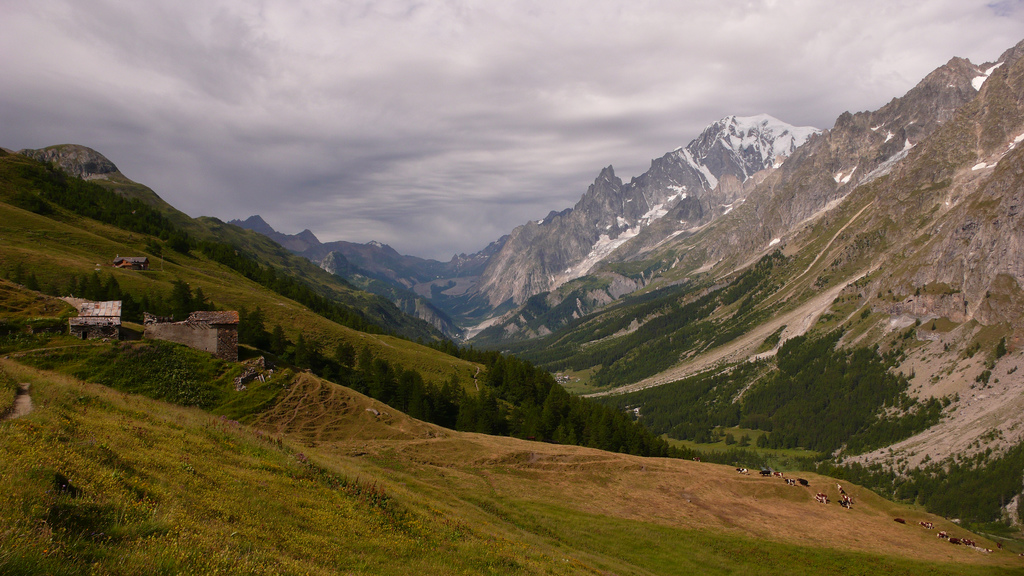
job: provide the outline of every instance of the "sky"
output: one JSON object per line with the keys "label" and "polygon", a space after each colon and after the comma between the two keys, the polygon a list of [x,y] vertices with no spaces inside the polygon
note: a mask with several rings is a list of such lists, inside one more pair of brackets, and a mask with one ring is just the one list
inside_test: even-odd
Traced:
{"label": "sky", "polygon": [[290,234],[309,228],[322,240],[381,241],[406,254],[448,261],[454,253],[473,253],[522,223],[574,205],[604,166],[612,165],[622,180],[642,174],[654,159],[694,139],[705,126],[725,116],[767,113],[794,125],[830,128],[841,112],[877,109],[956,55],[983,64],[1024,38],[1024,0],[993,2],[966,0],[751,1],[461,0],[159,0],[0,0],[0,146],[14,150],[68,143],[90,146],[109,158],[127,177],[146,185],[183,212],[229,220],[259,214],[275,229]]}

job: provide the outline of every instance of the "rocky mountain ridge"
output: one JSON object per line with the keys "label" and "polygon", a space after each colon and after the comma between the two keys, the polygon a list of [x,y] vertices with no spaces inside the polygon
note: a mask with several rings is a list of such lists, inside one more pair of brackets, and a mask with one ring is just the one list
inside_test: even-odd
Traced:
{"label": "rocky mountain ridge", "polygon": [[671,214],[675,230],[699,226],[728,211],[733,204],[743,200],[744,182],[764,170],[772,169],[819,130],[809,127],[795,127],[765,115],[750,117],[729,116],[707,127],[698,138],[652,162],[648,171],[624,184],[611,166],[605,167],[572,210],[551,214],[541,222],[529,222],[515,229],[484,271],[476,292],[495,308],[508,301],[520,305],[533,295],[551,290],[585,274],[621,246],[657,221]]}

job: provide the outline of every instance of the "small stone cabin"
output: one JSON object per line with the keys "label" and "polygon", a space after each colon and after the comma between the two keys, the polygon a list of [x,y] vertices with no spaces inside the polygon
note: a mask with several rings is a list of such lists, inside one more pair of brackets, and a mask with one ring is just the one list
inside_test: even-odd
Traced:
{"label": "small stone cabin", "polygon": [[98,339],[105,338],[120,339],[122,301],[106,301],[100,302],[82,301],[75,304],[79,312],[78,317],[69,318],[69,333],[82,339]]}
{"label": "small stone cabin", "polygon": [[159,317],[146,313],[144,338],[170,341],[208,352],[221,359],[231,361],[238,361],[238,337],[237,332],[239,316],[237,311],[198,311],[190,314],[187,320],[176,322],[172,322],[165,318]]}
{"label": "small stone cabin", "polygon": [[113,266],[118,268],[136,270],[149,270],[149,262],[148,257],[121,257],[118,255],[113,262]]}

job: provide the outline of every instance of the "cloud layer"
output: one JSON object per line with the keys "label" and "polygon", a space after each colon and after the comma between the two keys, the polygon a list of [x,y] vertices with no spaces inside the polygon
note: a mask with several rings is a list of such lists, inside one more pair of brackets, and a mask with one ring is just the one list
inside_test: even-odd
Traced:
{"label": "cloud layer", "polygon": [[190,0],[162,3],[103,0],[38,0],[2,3],[0,78],[0,145],[17,149],[76,142],[98,149],[130,177],[152,187],[169,202],[190,214],[242,219],[257,212],[283,233],[310,228],[323,240],[383,241],[404,253],[447,260],[455,252],[474,252],[521,223],[573,205],[602,167],[612,163],[624,179],[645,171],[651,159],[693,139],[705,125],[726,115],[768,113],[790,123],[828,128],[841,112],[878,108],[955,55],[984,63],[1022,39],[1024,2],[864,0],[856,5],[812,1],[530,1],[298,0],[294,1]]}

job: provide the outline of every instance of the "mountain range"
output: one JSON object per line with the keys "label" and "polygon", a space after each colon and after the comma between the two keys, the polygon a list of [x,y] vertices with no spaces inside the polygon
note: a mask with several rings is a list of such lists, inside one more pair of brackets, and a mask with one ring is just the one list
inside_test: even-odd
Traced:
{"label": "mountain range", "polygon": [[[126,400],[89,389],[88,396],[48,371],[99,381],[118,390],[205,408],[223,417],[188,429],[230,452],[242,441],[218,430],[236,416],[261,431],[244,451],[277,461],[259,473],[355,495],[413,541],[419,529],[402,518],[436,515],[455,486],[458,515],[445,529],[493,541],[468,527],[476,517],[495,518],[557,549],[567,528],[540,525],[561,514],[559,497],[528,503],[527,495],[572,467],[572,505],[599,516],[606,502],[632,520],[633,490],[668,507],[672,518],[642,514],[643,530],[705,513],[708,526],[751,529],[778,517],[790,536],[808,537],[806,517],[824,525],[842,518],[844,534],[865,525],[899,542],[888,515],[909,513],[859,486],[1009,539],[1024,510],[1024,288],[1024,41],[986,64],[955,57],[876,111],[843,112],[829,129],[795,127],[766,115],[724,117],[626,183],[607,165],[573,206],[516,227],[481,251],[442,262],[406,256],[381,243],[322,242],[309,229],[293,236],[276,232],[259,216],[227,223],[211,218],[188,218],[89,147],[70,145],[0,153],[0,272],[0,348],[26,357],[0,362],[0,369],[45,386],[47,435],[19,435],[87,451],[104,478],[130,478],[133,502],[140,487],[161,492],[172,483],[152,479],[77,434],[69,418],[85,424],[87,406],[97,428],[139,417],[121,431],[181,423],[196,416],[142,416],[114,406]],[[180,298],[241,311],[239,333],[247,354],[282,361],[282,379],[241,389],[231,383],[242,367],[214,365],[153,344],[47,341],[69,312],[51,297],[85,292],[162,312]],[[799,488],[753,484],[759,477],[730,482],[715,468],[717,492],[701,486],[696,459],[805,474],[826,497],[840,498],[825,475],[860,485],[852,490],[869,505],[849,510],[787,506],[805,499]],[[333,470],[372,471],[409,509],[396,512],[379,493],[310,464],[299,443]],[[203,482],[222,473],[199,468],[178,446],[170,464],[156,456],[152,467]],[[102,258],[132,251],[162,264],[144,273],[101,268]],[[69,523],[92,509],[63,491],[43,518]],[[59,483],[57,463],[17,476],[41,494]],[[154,434],[132,432],[123,442],[154,443]],[[639,456],[684,456],[665,466]],[[738,494],[751,500],[742,506],[721,504]],[[419,508],[414,494],[429,493],[427,508]],[[293,444],[263,439],[269,429]],[[127,378],[110,368],[132,366]],[[602,557],[591,572],[610,566]],[[514,492],[517,505],[501,505]]]}
{"label": "mountain range", "polygon": [[[996,429],[1014,443],[1022,422],[999,399],[1016,391],[1013,362],[995,362],[990,348],[1001,339],[1017,351],[1024,316],[1019,284],[1024,269],[1016,192],[1023,187],[1015,167],[1024,137],[1020,58],[1024,45],[1016,45],[994,62],[977,64],[955,57],[878,110],[841,114],[829,130],[794,127],[767,116],[722,118],[686,145],[653,160],[648,171],[626,183],[606,166],[575,206],[522,225],[480,253],[466,258],[476,264],[457,274],[437,263],[417,262],[418,277],[405,268],[405,283],[466,327],[474,345],[512,350],[546,367],[588,374],[597,389],[639,390],[765,354],[765,342],[776,336],[769,355],[793,337],[841,328],[843,346],[874,345],[901,355],[894,369],[912,376],[913,397],[958,397],[943,423],[928,435],[959,434],[957,441],[912,439],[902,456],[883,458],[893,464],[902,457],[916,463],[960,453],[984,434]],[[774,251],[785,260],[746,301],[716,307],[704,320],[725,336],[687,343],[672,334],[641,337],[660,315],[646,303],[675,293],[680,303],[728,285]],[[376,278],[396,277],[398,255],[379,246],[363,245],[374,261],[362,260],[342,275],[373,266]],[[631,368],[647,347],[667,359],[641,371]],[[905,349],[891,337],[916,326],[914,346]],[[976,391],[983,378],[1009,387],[998,395]],[[987,430],[977,424],[978,413],[996,419]],[[989,347],[987,359],[975,356],[977,348]]]}

